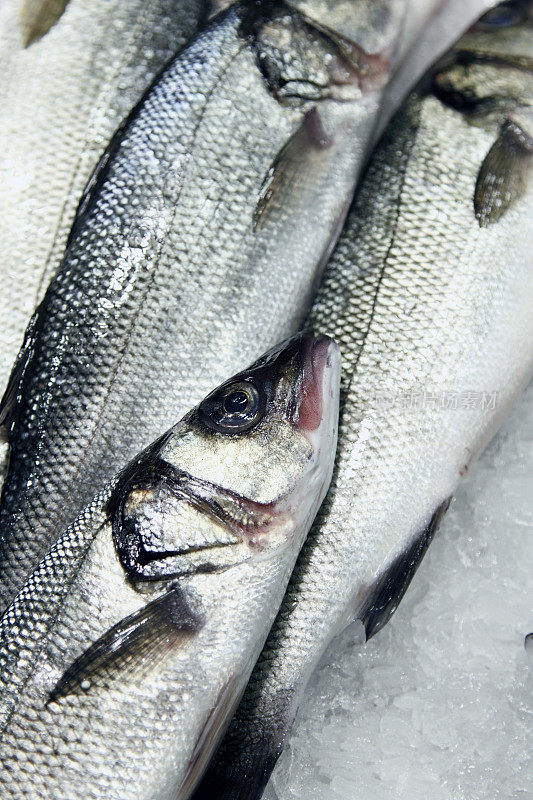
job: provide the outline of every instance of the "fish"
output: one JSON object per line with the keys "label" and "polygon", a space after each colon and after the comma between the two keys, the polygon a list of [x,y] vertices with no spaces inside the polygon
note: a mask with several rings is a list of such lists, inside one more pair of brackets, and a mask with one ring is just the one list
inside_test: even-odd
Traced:
{"label": "fish", "polygon": [[2,292],[0,298],[0,393],[4,390],[30,318],[58,269],[82,191],[116,128],[168,60],[189,40],[208,12],[206,0],[85,0],[4,0],[0,14],[0,101],[2,109],[0,120],[0,246],[2,253]]}
{"label": "fish", "polygon": [[396,67],[384,93],[380,115],[372,140],[374,145],[378,142],[393,113],[422,77],[440,57],[444,55],[482,14],[487,12],[498,4],[498,0],[435,0],[429,3],[424,0],[409,0],[408,9],[396,59]]}
{"label": "fish", "polygon": [[151,442],[216,385],[299,328],[316,281],[344,219],[391,64],[405,0],[381,0],[378,6],[365,0],[342,5],[344,11],[342,35],[328,29],[318,11],[308,15],[282,3],[237,3],[215,16],[167,66],[112,139],[83,194],[60,267],[30,323],[0,406],[0,427],[11,452],[0,504],[0,610],[4,609],[54,539],[126,460]]}
{"label": "fish", "polygon": [[282,598],[295,558],[327,489],[332,474],[338,415],[340,360],[338,346],[328,337],[303,333],[274,348],[246,370],[228,380],[136,458],[103,488],[53,545],[0,620],[0,795],[5,798],[37,797],[50,800],[98,798],[109,800],[187,800],[241,693]]}
{"label": "fish", "polygon": [[193,799],[258,800],[285,744],[309,677],[333,638],[351,622],[369,639],[388,623],[408,586],[462,477],[499,425],[513,401],[531,377],[533,366],[533,253],[530,113],[533,99],[532,4],[508,2],[485,15],[395,115],[370,163],[305,324],[338,340],[343,360],[338,452],[331,488],[297,561],[283,604],[226,735]]}

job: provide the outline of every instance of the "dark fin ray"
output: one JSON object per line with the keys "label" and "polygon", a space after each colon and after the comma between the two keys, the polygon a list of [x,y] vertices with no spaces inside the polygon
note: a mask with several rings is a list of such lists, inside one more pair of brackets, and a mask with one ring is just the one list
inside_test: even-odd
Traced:
{"label": "dark fin ray", "polygon": [[365,626],[367,641],[387,624],[396,610],[408,587],[424,556],[445,512],[449,506],[452,498],[449,498],[440,505],[427,526],[408,548],[405,552],[398,556],[384,574],[379,578],[366,599],[363,607],[357,616]]}
{"label": "dark fin ray", "polygon": [[55,701],[69,694],[87,691],[93,684],[101,679],[112,679],[115,674],[119,674],[121,678],[140,679],[184,639],[196,633],[203,625],[202,619],[190,610],[180,589],[175,587],[164,595],[147,604],[139,611],[127,617],[113,627],[79,656],[65,672],[50,693],[48,702]]}
{"label": "dark fin ray", "polygon": [[38,316],[37,310],[30,320],[24,336],[24,340],[13,367],[3,396],[0,402],[0,441],[9,441],[11,430],[16,421],[21,389],[27,369],[33,355]]}
{"label": "dark fin ray", "polygon": [[253,225],[254,231],[258,231],[264,226],[273,210],[285,206],[287,202],[287,196],[298,192],[300,185],[300,176],[305,175],[309,165],[309,159],[313,159],[318,154],[331,146],[332,142],[324,130],[318,110],[314,107],[305,115],[301,125],[282,148],[276,157],[263,181],[253,216]]}
{"label": "dark fin ray", "polygon": [[176,800],[187,800],[200,780],[234,713],[241,698],[245,684],[234,677],[226,683],[221,691],[213,709],[209,715],[199,736],[187,768],[185,777],[177,793]]}
{"label": "dark fin ray", "polygon": [[527,175],[533,152],[533,139],[514,118],[509,118],[503,124],[497,139],[488,152],[480,168],[474,194],[474,211],[480,227],[486,227],[499,221],[505,214],[513,203],[523,195],[527,184]]}
{"label": "dark fin ray", "polygon": [[68,4],[69,0],[25,0],[21,8],[19,19],[22,32],[24,48],[28,48],[33,43],[43,38],[62,16]]}

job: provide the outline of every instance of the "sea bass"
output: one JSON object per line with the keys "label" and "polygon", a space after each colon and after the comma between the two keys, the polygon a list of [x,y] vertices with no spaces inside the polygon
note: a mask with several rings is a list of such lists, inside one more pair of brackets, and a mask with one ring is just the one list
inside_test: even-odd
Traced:
{"label": "sea bass", "polygon": [[531,157],[533,152],[531,105],[533,97],[531,4],[511,3],[490,12],[460,43],[433,79],[428,95],[414,94],[392,122],[371,162],[314,304],[308,323],[338,339],[343,357],[338,455],[331,490],[301,553],[278,616],[235,717],[195,800],[257,800],[282,748],[310,674],[333,636],[352,620],[359,620],[370,638],[388,621],[405,591],[460,480],[531,375],[533,363],[533,253]]}
{"label": "sea bass", "polygon": [[205,0],[4,0],[0,13],[0,245],[2,256],[2,291],[0,297],[0,392],[3,392],[29,320],[58,267],[83,188],[117,126],[135,104],[160,69],[194,33],[205,12]]}
{"label": "sea bass", "polygon": [[237,3],[214,19],[163,72],[115,136],[82,197],[62,265],[31,322],[0,408],[0,422],[11,447],[9,470],[3,488],[0,515],[0,594],[4,606],[50,545],[96,491],[129,458],[153,440],[212,388],[299,326],[315,280],[343,219],[376,114],[402,16],[404,0],[358,1],[345,5],[336,23],[342,34],[327,30],[315,16],[306,16],[282,3]]}
{"label": "sea bass", "polygon": [[396,58],[397,64],[394,74],[387,87],[383,97],[379,123],[374,132],[373,143],[377,141],[394,112],[424,74],[467,30],[485,12],[497,5],[497,0],[433,0],[429,3],[425,0],[409,0],[405,26],[401,36],[399,49]]}
{"label": "sea bass", "polygon": [[329,338],[304,333],[275,349],[209,395],[201,404],[133,461],[101,491],[57,541],[9,607],[0,624],[0,797],[6,798],[36,797],[51,800],[186,800],[241,693],[281,601],[295,558],[330,482],[335,451],[340,371],[339,349]]}

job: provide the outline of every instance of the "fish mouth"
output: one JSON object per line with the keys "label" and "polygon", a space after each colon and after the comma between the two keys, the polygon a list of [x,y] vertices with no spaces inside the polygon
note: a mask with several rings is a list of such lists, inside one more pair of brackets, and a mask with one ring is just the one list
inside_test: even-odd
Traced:
{"label": "fish mouth", "polygon": [[[302,477],[298,487],[294,487],[291,500],[291,516],[294,527],[303,525],[302,516],[314,516],[325,495],[331,481],[337,442],[341,364],[341,357],[339,348],[335,341],[328,336],[307,331],[301,334],[301,372],[298,384],[298,402],[293,411],[291,422],[309,442],[312,455],[309,460],[308,469]],[[311,497],[315,497],[314,502],[309,501]],[[321,487],[317,493],[317,484]]]}
{"label": "fish mouth", "polygon": [[329,416],[330,404],[335,398],[335,384],[338,380],[340,369],[340,357],[338,345],[329,337],[321,334],[315,335],[309,331],[305,331],[301,337],[301,380],[299,386],[299,398],[297,406],[293,409],[291,421],[296,428],[306,433],[311,433],[318,430],[325,416]]}
{"label": "fish mouth", "polygon": [[324,421],[331,417],[336,426],[336,419],[332,403],[338,403],[340,376],[340,349],[332,338],[323,334],[317,334],[310,330],[305,330],[271,348],[254,366],[251,371],[269,370],[272,383],[278,383],[280,375],[288,371],[291,375],[290,380],[293,384],[287,404],[286,417],[293,427],[304,434],[308,434],[307,438],[313,443],[312,439],[309,435],[318,430]]}

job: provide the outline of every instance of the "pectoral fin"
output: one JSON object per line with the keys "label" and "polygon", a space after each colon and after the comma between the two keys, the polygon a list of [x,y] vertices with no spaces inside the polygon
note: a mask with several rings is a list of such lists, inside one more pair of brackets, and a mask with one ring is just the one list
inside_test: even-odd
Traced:
{"label": "pectoral fin", "polygon": [[48,702],[56,701],[69,694],[88,691],[95,682],[112,680],[115,675],[123,679],[139,680],[170,651],[179,646],[181,642],[195,634],[203,625],[202,619],[190,609],[180,589],[175,587],[164,595],[147,604],[139,611],[127,617],[114,626],[82,653],[64,673],[51,692]]}
{"label": "pectoral fin", "polygon": [[63,14],[68,4],[69,0],[25,0],[20,11],[20,23],[23,36],[23,44],[25,48],[29,47],[34,42],[40,40],[57,22]]}
{"label": "pectoral fin", "polygon": [[277,209],[288,208],[305,192],[309,171],[315,170],[326,152],[332,145],[332,140],[324,130],[319,111],[314,107],[305,116],[301,125],[280,151],[267,172],[262,185],[253,217],[253,227],[256,232],[262,229]]}
{"label": "pectoral fin", "polygon": [[486,227],[499,221],[515,201],[522,196],[526,188],[533,150],[533,139],[519,119],[511,116],[503,124],[497,139],[488,152],[480,168],[474,194],[474,211],[480,227]]}

